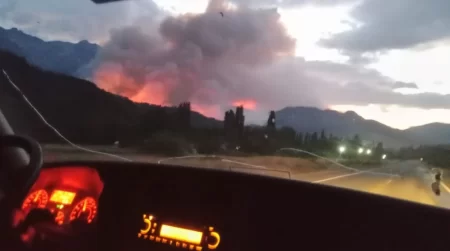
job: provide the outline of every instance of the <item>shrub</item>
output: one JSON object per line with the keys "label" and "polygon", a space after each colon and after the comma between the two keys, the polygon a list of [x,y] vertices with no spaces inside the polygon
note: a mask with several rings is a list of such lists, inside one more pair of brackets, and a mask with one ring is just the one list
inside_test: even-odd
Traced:
{"label": "shrub", "polygon": [[144,141],[141,147],[143,151],[155,154],[160,154],[174,156],[187,155],[192,154],[196,154],[196,151],[192,144],[191,144],[183,138],[172,133],[168,132],[157,133],[153,134],[150,138]]}

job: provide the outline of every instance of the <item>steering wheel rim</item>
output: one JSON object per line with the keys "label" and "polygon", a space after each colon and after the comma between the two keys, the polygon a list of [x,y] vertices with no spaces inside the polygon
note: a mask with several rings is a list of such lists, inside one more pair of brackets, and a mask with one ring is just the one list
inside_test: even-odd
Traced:
{"label": "steering wheel rim", "polygon": [[2,135],[0,138],[0,149],[4,149],[10,147],[20,148],[26,151],[29,157],[28,165],[13,168],[3,165],[1,171],[0,177],[3,181],[0,188],[0,193],[4,193],[0,201],[0,231],[5,232],[7,233],[0,236],[0,243],[9,243],[8,248],[17,247],[11,250],[26,250],[24,245],[21,242],[17,232],[13,230],[11,219],[14,209],[20,207],[21,200],[25,195],[34,183],[38,176],[43,162],[42,150],[38,142],[26,136],[12,135]]}
{"label": "steering wheel rim", "polygon": [[22,193],[26,193],[31,187],[34,183],[39,174],[41,167],[43,163],[42,150],[38,142],[31,138],[26,136],[16,135],[2,135],[0,138],[0,150],[9,147],[13,147],[20,148],[26,151],[29,156],[29,162],[27,166],[22,167],[19,169],[9,169],[7,167],[1,170],[6,177],[9,184],[3,187],[5,196],[7,198],[11,191]]}

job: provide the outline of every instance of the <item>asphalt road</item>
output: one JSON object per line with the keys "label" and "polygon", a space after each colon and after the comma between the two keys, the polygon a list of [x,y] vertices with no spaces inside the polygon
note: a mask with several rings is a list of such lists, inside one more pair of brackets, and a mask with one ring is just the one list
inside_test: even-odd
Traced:
{"label": "asphalt road", "polygon": [[[262,166],[248,164],[227,159],[218,159],[211,162],[207,167],[233,171],[250,173],[311,182],[357,190],[396,198],[431,205],[450,209],[450,189],[446,184],[442,183],[440,196],[435,195],[431,189],[431,185],[434,181],[434,176],[430,169],[424,166],[422,162],[418,161],[391,162],[377,168],[367,169],[347,169],[336,165],[322,171],[306,172],[295,172],[295,170],[288,171],[268,165]],[[159,162],[157,157],[150,158],[147,156],[142,159],[137,158],[136,161],[151,162]],[[51,160],[51,156],[47,156],[47,160]]]}
{"label": "asphalt road", "polygon": [[334,165],[322,171],[306,172],[291,172],[268,166],[259,166],[227,159],[221,159],[228,165],[220,167],[214,162],[209,166],[220,169],[223,168],[231,171],[251,173],[305,181],[332,186],[336,186],[351,189],[382,195],[429,205],[441,207],[450,209],[450,189],[445,183],[441,182],[440,188],[442,193],[438,196],[432,190],[431,185],[434,181],[434,173],[420,161],[398,161],[388,162],[379,167],[369,169],[347,168]]}
{"label": "asphalt road", "polygon": [[441,184],[441,195],[437,196],[432,192],[431,185],[434,180],[432,172],[419,161],[404,161],[406,162],[388,163],[381,167],[367,170],[356,171],[348,170],[344,168],[334,168],[330,170],[306,174],[298,174],[291,177],[295,179],[333,186],[343,187],[396,198],[450,209],[450,190],[445,184]]}

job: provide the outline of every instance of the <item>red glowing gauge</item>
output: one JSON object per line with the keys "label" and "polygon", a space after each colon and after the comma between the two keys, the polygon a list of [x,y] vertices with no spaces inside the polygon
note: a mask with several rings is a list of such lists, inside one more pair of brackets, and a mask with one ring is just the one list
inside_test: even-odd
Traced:
{"label": "red glowing gauge", "polygon": [[58,211],[55,218],[55,222],[59,225],[62,225],[64,222],[64,213],[62,211]]}
{"label": "red glowing gauge", "polygon": [[45,208],[48,202],[49,198],[48,199],[48,194],[45,190],[41,189],[40,189],[29,194],[24,201],[22,205],[22,210],[28,210],[32,208]]}
{"label": "red glowing gauge", "polygon": [[97,212],[97,207],[95,199],[91,197],[87,197],[75,205],[75,206],[71,212],[69,217],[70,221],[76,220],[77,219],[90,223],[93,221],[96,216]]}

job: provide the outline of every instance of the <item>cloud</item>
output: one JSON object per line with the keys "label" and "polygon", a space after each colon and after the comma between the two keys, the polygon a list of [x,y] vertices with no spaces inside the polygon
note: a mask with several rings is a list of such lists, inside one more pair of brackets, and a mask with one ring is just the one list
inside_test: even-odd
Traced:
{"label": "cloud", "polygon": [[287,8],[294,7],[299,7],[307,5],[326,6],[333,6],[351,3],[358,1],[356,0],[319,0],[321,1],[313,0],[232,0],[233,3],[242,6],[254,7],[269,6],[274,6]]}
{"label": "cloud", "polygon": [[[250,103],[266,117],[267,111],[294,105],[325,107],[332,105],[357,105],[378,104],[387,106],[392,104],[429,109],[434,108],[450,108],[450,96],[428,93],[406,95],[393,91],[400,88],[418,88],[414,83],[399,82],[361,64],[345,64],[323,61],[307,61],[294,55],[296,41],[288,35],[280,20],[280,15],[276,8],[246,8],[228,9],[225,1],[212,1],[206,13],[195,15],[168,16],[150,1],[136,1],[145,5],[137,5],[128,3],[97,6],[91,6],[89,1],[77,1],[45,0],[47,9],[31,0],[31,6],[24,7],[24,0],[13,1],[3,9],[8,16],[1,18],[42,36],[70,37],[75,40],[108,38],[94,63],[96,67],[95,81],[100,87],[125,95],[139,101],[161,104],[175,104],[189,100],[197,105],[195,109],[213,111],[220,119],[224,110],[229,109],[235,102]],[[312,3],[305,1],[286,1],[282,4]],[[218,10],[226,10],[226,15],[222,18]],[[341,3],[347,3],[352,1],[334,1]],[[266,4],[276,2],[267,0]]]}
{"label": "cloud", "polygon": [[[348,65],[322,61],[310,62],[297,58],[284,63],[284,65],[279,65],[275,71],[279,71],[284,75],[290,76],[291,83],[297,83],[297,85],[291,84],[291,88],[286,88],[281,96],[285,105],[300,103],[302,99],[306,99],[316,106],[323,107],[330,105],[366,105],[370,104],[389,105],[397,105],[407,107],[430,109],[450,109],[450,95],[443,95],[435,93],[403,94],[392,91],[398,88],[416,88],[417,86],[413,83],[405,83],[391,80],[374,70],[367,70],[354,65]],[[272,73],[268,73],[264,78],[268,79]],[[279,70],[284,68],[284,72]]]}
{"label": "cloud", "polygon": [[[131,98],[152,103],[175,104],[189,100],[199,105],[211,105],[218,104],[223,107],[230,106],[235,100],[255,99],[260,103],[264,103],[267,96],[268,88],[263,94],[260,89],[265,89],[267,80],[260,78],[256,73],[261,69],[269,67],[285,57],[293,57],[295,50],[295,40],[289,36],[280,21],[280,16],[276,9],[228,9],[224,18],[217,12],[226,8],[223,1],[212,1],[205,13],[196,15],[190,14],[165,18],[159,25],[158,29],[149,28],[141,23],[113,31],[108,42],[99,54],[98,61],[99,67],[95,78],[98,85],[110,91],[123,94]],[[120,72],[121,84],[110,85],[114,72]]]}
{"label": "cloud", "polygon": [[0,3],[0,16],[4,16],[11,12],[12,11],[16,8],[17,2],[14,0],[5,0]]}
{"label": "cloud", "polygon": [[104,41],[108,37],[110,29],[128,25],[136,18],[140,16],[156,16],[161,12],[156,5],[150,0],[134,1],[125,1],[101,5],[97,5],[88,0],[76,1],[78,0],[43,0],[39,1],[19,0],[5,0],[5,3],[0,4],[0,25],[6,27],[16,27],[28,33],[42,38],[48,40],[64,40],[73,41],[88,40],[97,42]]}
{"label": "cloud", "polygon": [[450,95],[444,95],[433,93],[409,94],[407,95],[398,93],[372,89],[363,85],[353,84],[355,85],[350,85],[345,88],[331,88],[330,91],[333,90],[341,95],[337,96],[329,92],[325,93],[324,97],[327,97],[330,102],[343,105],[365,105],[369,104],[392,105],[394,104],[405,107],[428,109],[450,109]]}
{"label": "cloud", "polygon": [[189,14],[180,16],[168,17],[158,24],[139,22],[131,26],[114,30],[111,34],[111,40],[105,45],[98,58],[97,84],[110,91],[128,96],[135,100],[161,104],[175,104],[188,100],[200,106],[216,106],[220,118],[222,111],[229,109],[236,100],[253,100],[257,110],[279,109],[288,105],[315,106],[325,108],[331,105],[362,105],[373,104],[390,105],[394,104],[411,107],[430,108],[450,108],[448,96],[431,93],[407,95],[393,91],[400,88],[418,88],[415,83],[400,82],[383,75],[378,71],[354,64],[345,64],[322,61],[306,61],[302,58],[294,56],[295,40],[288,35],[279,20],[280,16],[276,9],[270,8],[251,9],[247,8],[228,9],[224,18],[217,11],[225,9],[224,1],[213,1],[205,13],[196,15]]}
{"label": "cloud", "polygon": [[450,35],[450,1],[446,0],[398,0],[389,2],[377,0],[364,0],[352,10],[351,15],[356,21],[356,25],[353,29],[336,34],[332,37],[320,40],[320,44],[327,47],[341,49],[345,52],[350,53],[358,53],[382,51],[394,49],[404,49],[431,42],[447,39]]}
{"label": "cloud", "polygon": [[393,86],[394,89],[405,88],[418,89],[418,87],[416,83],[408,82],[409,83],[405,82],[398,81],[394,83]]}

